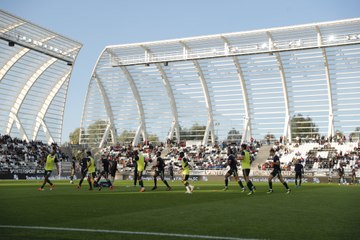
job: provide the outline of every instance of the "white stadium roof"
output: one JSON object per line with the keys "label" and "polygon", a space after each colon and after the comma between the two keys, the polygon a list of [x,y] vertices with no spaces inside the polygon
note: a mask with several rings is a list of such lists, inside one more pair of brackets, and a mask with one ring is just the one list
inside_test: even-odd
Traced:
{"label": "white stadium roof", "polygon": [[67,93],[71,74],[75,60],[83,44],[29,22],[4,11],[0,10],[0,123],[0,133],[7,134],[29,141],[34,140],[40,140],[49,143],[60,143],[63,123],[63,116]]}

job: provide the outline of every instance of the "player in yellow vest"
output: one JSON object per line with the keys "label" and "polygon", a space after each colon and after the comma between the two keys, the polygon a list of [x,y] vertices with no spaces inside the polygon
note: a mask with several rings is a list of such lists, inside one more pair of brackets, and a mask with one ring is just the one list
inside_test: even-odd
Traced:
{"label": "player in yellow vest", "polygon": [[250,191],[248,194],[248,195],[252,195],[256,189],[254,185],[252,183],[249,177],[251,165],[250,153],[247,150],[247,146],[246,144],[242,144],[241,147],[241,151],[239,159],[240,159],[242,167],[242,170],[245,182],[247,183],[247,187],[248,187]]}
{"label": "player in yellow vest", "polygon": [[194,189],[194,186],[193,186],[188,182],[190,170],[189,165],[189,161],[185,156],[184,152],[180,152],[180,155],[179,155],[181,162],[183,178],[182,181],[185,186],[186,190],[185,194],[186,193],[191,194]]}
{"label": "player in yellow vest", "polygon": [[88,176],[87,180],[89,184],[89,190],[93,190],[93,186],[95,177],[96,177],[95,166],[95,161],[93,157],[92,156],[90,151],[87,151],[87,159],[88,157],[87,164],[87,172]]}
{"label": "player in yellow vest", "polygon": [[51,150],[53,151],[51,153],[47,155],[47,157],[45,161],[45,167],[44,180],[42,185],[38,190],[43,192],[45,184],[48,183],[50,184],[50,190],[53,190],[54,186],[54,184],[49,180],[49,176],[50,177],[54,167],[55,164],[57,168],[58,173],[59,172],[58,159],[57,159],[55,150]]}
{"label": "player in yellow vest", "polygon": [[141,186],[140,192],[144,192],[145,190],[142,178],[143,172],[145,168],[145,159],[143,154],[139,154],[138,150],[135,150],[134,153],[134,160],[136,161],[137,165],[137,171],[138,175],[137,176],[137,180],[139,181],[139,185]]}

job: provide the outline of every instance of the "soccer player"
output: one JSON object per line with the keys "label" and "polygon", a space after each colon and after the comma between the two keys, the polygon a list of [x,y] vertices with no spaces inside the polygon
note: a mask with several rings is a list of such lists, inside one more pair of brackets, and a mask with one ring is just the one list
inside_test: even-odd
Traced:
{"label": "soccer player", "polygon": [[76,169],[76,160],[74,156],[72,159],[71,166],[71,170],[70,183],[73,184],[74,177]]}
{"label": "soccer player", "polygon": [[118,163],[116,159],[114,159],[110,161],[110,168],[111,182],[113,183],[115,180],[116,173],[118,170],[117,165]]}
{"label": "soccer player", "polygon": [[142,175],[145,168],[145,159],[143,155],[144,154],[139,154],[138,150],[135,150],[134,153],[134,158],[136,162],[137,166],[137,171],[138,173],[137,178],[141,187],[140,192],[144,192],[145,190],[142,178]]}
{"label": "soccer player", "polygon": [[97,183],[99,192],[102,188],[102,186],[99,182],[102,176],[103,177],[104,177],[106,181],[109,185],[109,189],[112,190],[113,190],[113,186],[111,182],[108,177],[109,175],[110,170],[109,167],[110,163],[108,158],[103,154],[101,158],[101,162],[103,166],[103,170],[100,173],[98,177],[95,181],[96,184],[93,185],[96,185]]}
{"label": "soccer player", "polygon": [[162,181],[167,187],[167,189],[165,190],[170,191],[171,189],[171,188],[167,182],[164,177],[165,166],[165,162],[164,161],[161,157],[161,152],[157,152],[156,154],[157,160],[155,167],[154,165],[155,170],[154,177],[154,187],[151,189],[153,190],[157,189],[157,177],[159,176]]}
{"label": "soccer player", "polygon": [[83,151],[81,151],[81,155],[79,152],[78,156],[79,158],[82,157],[80,161],[81,173],[81,178],[77,187],[77,189],[80,189],[82,185],[83,180],[86,178],[88,170],[88,168],[87,164],[89,159],[88,158],[83,156]]}
{"label": "soccer player", "polygon": [[87,180],[89,184],[89,190],[93,190],[93,186],[95,177],[96,177],[95,165],[95,161],[90,151],[88,151],[86,152],[88,160],[87,164],[88,176]]}
{"label": "soccer player", "polygon": [[249,177],[251,165],[251,159],[249,151],[247,151],[247,146],[246,144],[242,144],[241,147],[241,153],[239,158],[241,162],[243,175],[248,188],[249,188],[250,193],[249,191],[248,195],[252,195],[256,189],[254,185],[252,183]]}
{"label": "soccer player", "polygon": [[190,169],[189,166],[189,161],[185,156],[184,152],[180,152],[179,157],[181,161],[182,169],[183,178],[182,181],[185,186],[187,195],[188,194],[191,194],[194,189],[194,188],[195,187],[188,183]]}
{"label": "soccer player", "polygon": [[174,181],[174,170],[172,162],[170,162],[169,167],[169,171],[170,177],[173,183]]}
{"label": "soccer player", "polygon": [[342,183],[340,182],[345,183],[345,180],[344,175],[345,171],[342,163],[339,164],[338,172],[339,178],[338,182],[339,180],[339,186],[340,184]]}
{"label": "soccer player", "polygon": [[227,149],[228,159],[227,163],[230,168],[226,174],[225,175],[225,186],[224,191],[228,190],[228,185],[229,177],[233,175],[235,179],[244,193],[245,189],[241,180],[238,175],[237,163],[238,163],[235,157],[234,152],[229,146],[228,151]]}
{"label": "soccer player", "polygon": [[47,155],[46,161],[45,163],[45,167],[44,180],[42,185],[38,190],[43,192],[45,184],[48,183],[50,184],[50,190],[53,190],[54,186],[54,185],[49,179],[53,170],[54,165],[55,163],[58,173],[59,171],[58,159],[57,159],[55,150],[53,149],[51,153]]}
{"label": "soccer player", "polygon": [[[302,187],[301,186],[302,180],[302,176],[304,173],[304,168],[302,164],[301,165],[299,158],[296,162],[294,170],[295,170],[295,182],[296,188]],[[298,178],[299,180],[299,186],[298,183]]]}
{"label": "soccer player", "polygon": [[356,184],[356,170],[355,166],[356,165],[352,166],[351,177],[351,184]]}
{"label": "soccer player", "polygon": [[269,189],[267,193],[269,194],[273,193],[272,183],[272,179],[277,176],[282,184],[283,184],[287,191],[286,193],[288,194],[292,191],[291,190],[288,186],[288,185],[284,180],[281,173],[280,162],[280,161],[279,157],[275,154],[275,151],[272,147],[270,150],[270,156],[272,157],[273,163],[273,170],[270,174],[269,178],[268,179]]}

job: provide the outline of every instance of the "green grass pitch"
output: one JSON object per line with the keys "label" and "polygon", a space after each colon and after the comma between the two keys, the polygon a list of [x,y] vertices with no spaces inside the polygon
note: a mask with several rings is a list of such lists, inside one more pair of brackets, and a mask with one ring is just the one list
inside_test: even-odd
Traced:
{"label": "green grass pitch", "polygon": [[[158,190],[151,191],[152,181],[145,181],[146,192],[140,193],[138,187],[132,187],[130,181],[116,181],[114,191],[105,188],[101,191],[89,191],[87,181],[83,183],[83,188],[79,191],[75,188],[77,181],[72,185],[67,181],[55,181],[55,190],[49,191],[48,185],[42,193],[36,189],[41,185],[41,181],[0,181],[0,239],[131,239],[213,239],[286,239],[360,239],[360,185],[315,184],[308,183],[297,189],[291,183],[292,192],[288,196],[280,183],[274,183],[274,194],[266,194],[267,183],[258,183],[255,195],[251,196],[241,193],[236,183],[230,182],[228,191],[222,191],[223,182],[195,182],[194,194],[185,194],[185,189],[181,182],[170,182],[174,191],[167,192],[162,182],[158,180]],[[70,231],[74,229],[115,230],[119,232],[98,232]],[[49,227],[49,229],[12,228],[15,226]],[[160,235],[156,233],[165,233],[170,235]]]}

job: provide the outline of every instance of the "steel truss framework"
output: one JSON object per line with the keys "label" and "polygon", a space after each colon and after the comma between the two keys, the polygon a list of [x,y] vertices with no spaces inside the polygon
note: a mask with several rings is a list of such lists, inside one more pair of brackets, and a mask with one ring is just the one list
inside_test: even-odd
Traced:
{"label": "steel truss framework", "polygon": [[[178,141],[185,139],[200,140],[205,145],[224,140],[250,141],[251,138],[262,139],[267,135],[277,137],[284,136],[289,140],[306,133],[309,137],[324,136],[333,136],[339,132],[345,135],[359,135],[360,115],[360,18],[336,21],[233,33],[142,43],[107,46],[98,58],[89,85],[81,123],[80,142],[102,145],[111,142],[127,141],[135,145],[141,140],[164,141],[168,138]],[[295,134],[293,129],[292,124],[297,126]]]}
{"label": "steel truss framework", "polygon": [[61,138],[63,122],[63,115],[70,78],[76,57],[82,46],[82,44],[22,19],[4,11],[0,10],[0,119],[0,134],[8,134],[23,140],[32,141],[40,140],[49,143],[61,143]]}

